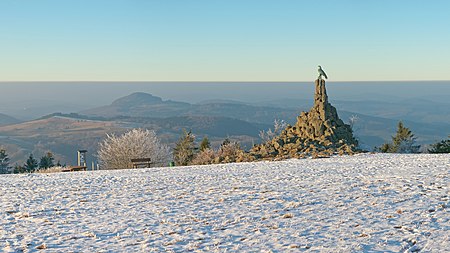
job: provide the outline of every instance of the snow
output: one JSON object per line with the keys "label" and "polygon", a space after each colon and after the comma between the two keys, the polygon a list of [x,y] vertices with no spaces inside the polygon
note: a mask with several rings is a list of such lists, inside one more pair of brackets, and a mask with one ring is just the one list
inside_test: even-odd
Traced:
{"label": "snow", "polygon": [[45,174],[13,175],[0,176],[0,251],[7,252],[172,252],[188,251],[211,252],[392,252],[450,252],[450,195],[449,191],[450,155],[361,154],[323,159],[310,159],[185,167]]}

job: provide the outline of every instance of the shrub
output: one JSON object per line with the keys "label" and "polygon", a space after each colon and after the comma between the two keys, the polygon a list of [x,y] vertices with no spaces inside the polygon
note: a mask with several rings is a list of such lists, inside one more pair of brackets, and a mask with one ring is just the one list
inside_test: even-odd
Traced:
{"label": "shrub", "polygon": [[37,173],[55,173],[62,172],[62,171],[64,167],[60,166],[54,166],[52,167],[41,169],[38,170]]}
{"label": "shrub", "polygon": [[142,158],[150,158],[153,164],[160,166],[166,165],[170,156],[170,151],[167,145],[162,144],[154,131],[141,129],[133,129],[119,136],[115,136],[114,134],[108,135],[106,137],[100,144],[98,154],[99,164],[101,169],[119,169],[132,168],[131,159]]}
{"label": "shrub", "polygon": [[196,165],[204,165],[213,163],[214,160],[216,156],[216,154],[213,149],[207,148],[205,149],[200,151],[195,157],[192,161],[191,164]]}
{"label": "shrub", "polygon": [[221,147],[219,149],[216,156],[215,161],[217,163],[227,163],[236,162],[238,157],[244,152],[240,147],[240,145],[236,142],[230,142],[226,140],[225,140]]}

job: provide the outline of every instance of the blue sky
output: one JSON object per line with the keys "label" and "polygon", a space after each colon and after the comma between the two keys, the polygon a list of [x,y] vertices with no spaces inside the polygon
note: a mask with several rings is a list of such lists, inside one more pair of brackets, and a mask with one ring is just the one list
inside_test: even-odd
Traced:
{"label": "blue sky", "polygon": [[75,0],[0,0],[0,81],[274,81],[307,81],[315,79],[317,64],[322,65],[332,81],[408,80],[450,80],[450,1],[379,0],[375,1],[329,0],[315,1],[283,0]]}

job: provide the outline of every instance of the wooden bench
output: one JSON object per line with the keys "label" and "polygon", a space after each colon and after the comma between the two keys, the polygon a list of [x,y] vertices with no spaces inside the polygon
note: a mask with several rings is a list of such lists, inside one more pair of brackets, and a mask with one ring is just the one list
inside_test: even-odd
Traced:
{"label": "wooden bench", "polygon": [[133,168],[150,168],[152,163],[150,158],[137,158],[135,159],[131,159],[131,162],[133,166]]}
{"label": "wooden bench", "polygon": [[68,166],[70,167],[66,167],[62,169],[62,172],[67,172],[82,171],[86,171],[87,167],[88,166]]}

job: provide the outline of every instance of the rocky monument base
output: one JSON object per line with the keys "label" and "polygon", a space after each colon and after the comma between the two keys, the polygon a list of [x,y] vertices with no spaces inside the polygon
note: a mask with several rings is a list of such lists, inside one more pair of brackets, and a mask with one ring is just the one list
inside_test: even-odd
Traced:
{"label": "rocky monument base", "polygon": [[289,125],[282,131],[280,135],[265,143],[254,146],[249,153],[257,159],[272,158],[301,158],[311,156],[315,158],[322,157],[326,157],[336,154],[354,154],[357,150],[357,140],[353,137],[353,133],[351,127],[343,122],[338,116],[336,109],[329,103],[324,80],[318,78],[315,82],[315,93],[314,104],[309,112],[303,112],[297,118],[297,123],[293,126]]}

